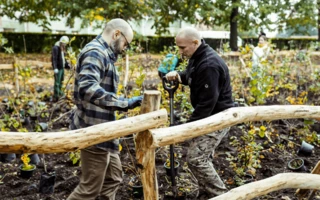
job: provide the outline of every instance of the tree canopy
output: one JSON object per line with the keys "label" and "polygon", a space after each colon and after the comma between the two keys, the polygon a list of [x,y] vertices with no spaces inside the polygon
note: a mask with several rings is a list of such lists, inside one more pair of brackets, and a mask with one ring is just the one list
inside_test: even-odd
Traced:
{"label": "tree canopy", "polygon": [[13,19],[17,19],[21,22],[34,22],[44,27],[48,27],[50,20],[57,20],[61,17],[67,17],[66,25],[73,27],[76,18],[82,19],[82,26],[84,27],[95,22],[96,26],[101,28],[105,22],[113,18],[122,18],[126,20],[133,20],[138,21],[147,16],[153,19],[154,22],[153,27],[158,35],[167,31],[171,23],[183,21],[195,24],[201,24],[215,29],[221,26],[231,30],[231,48],[236,50],[236,40],[238,30],[243,31],[254,31],[258,33],[262,28],[272,30],[276,29],[280,31],[287,29],[294,30],[293,34],[303,31],[299,26],[312,27],[317,27],[318,21],[318,14],[316,14],[319,8],[319,0],[294,1],[290,0],[208,0],[164,0],[160,1],[156,0],[121,0],[117,1],[99,0],[70,0],[66,1],[54,0],[0,0],[1,4],[0,11],[0,16],[7,16]]}

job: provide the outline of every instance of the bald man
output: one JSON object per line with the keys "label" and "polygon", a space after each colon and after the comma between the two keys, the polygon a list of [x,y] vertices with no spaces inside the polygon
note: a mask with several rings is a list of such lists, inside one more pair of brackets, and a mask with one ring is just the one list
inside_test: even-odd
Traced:
{"label": "bald man", "polygon": [[[102,34],[98,36],[85,46],[79,54],[76,68],[74,90],[74,96],[76,107],[71,116],[70,130],[74,130],[90,126],[115,120],[115,111],[120,110],[124,111],[135,108],[141,104],[142,96],[134,97],[130,99],[119,98],[116,96],[119,79],[118,73],[114,64],[119,54],[130,47],[130,43],[133,39],[133,33],[132,29],[128,23],[121,19],[113,19],[106,24]],[[94,145],[85,149],[81,150],[81,175],[79,184],[68,198],[68,200],[95,200],[98,196],[102,199],[115,200],[116,193],[122,180],[122,168],[119,156],[119,139],[113,140]]]}
{"label": "bald man", "polygon": [[[225,110],[234,106],[232,98],[232,91],[228,67],[219,55],[201,39],[201,35],[196,29],[189,27],[179,31],[175,39],[181,56],[188,59],[188,65],[185,71],[179,72],[176,71],[170,72],[165,76],[169,80],[177,80],[181,83],[190,87],[190,98],[194,110],[188,122],[199,120],[210,116]],[[199,181],[199,199],[207,199],[224,193],[227,189],[214,168],[210,159],[213,157],[213,153],[215,149],[229,130],[229,128],[221,130],[186,141],[189,146],[187,154],[187,160],[190,168]]]}

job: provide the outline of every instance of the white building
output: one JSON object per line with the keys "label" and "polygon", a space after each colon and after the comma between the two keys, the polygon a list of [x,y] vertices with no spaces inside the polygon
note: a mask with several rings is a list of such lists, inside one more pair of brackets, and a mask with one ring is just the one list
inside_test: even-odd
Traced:
{"label": "white building", "polygon": [[[66,18],[62,18],[61,21],[51,21],[49,26],[50,30],[45,30],[40,26],[34,23],[30,23],[25,22],[20,24],[19,21],[11,19],[5,16],[0,18],[0,32],[33,32],[37,33],[46,32],[58,33],[75,34],[89,34],[96,35],[100,33],[102,29],[94,29],[94,24],[86,28],[81,28],[81,20],[78,18],[75,19],[74,27],[72,28],[66,26]],[[146,17],[142,20],[139,23],[135,21],[131,21],[129,22],[135,31],[140,34],[144,36],[154,36],[157,29],[151,28],[154,22],[151,17]],[[199,31],[207,31],[211,30],[208,27],[199,25],[200,26],[195,26],[189,23],[181,21],[176,21],[169,26],[169,33],[163,35],[170,36],[175,36],[178,31],[183,27],[192,26],[196,27]],[[226,38],[222,33],[214,32],[218,34],[215,36],[209,36],[208,38],[219,38],[222,36],[221,38]]]}
{"label": "white building", "polygon": [[[44,28],[34,23],[27,22],[23,23],[19,23],[19,21],[3,16],[5,17],[0,17],[0,32],[36,32],[34,33],[48,32],[48,30],[42,29]],[[52,33],[57,33],[78,34],[94,34],[94,35],[98,34],[102,31],[100,30],[93,30],[93,28],[89,26],[90,27],[85,28],[81,28],[81,20],[76,18],[75,23],[73,28],[71,28],[66,26],[66,19],[62,17],[61,21],[51,21],[50,24],[51,24],[49,28],[50,28]]]}

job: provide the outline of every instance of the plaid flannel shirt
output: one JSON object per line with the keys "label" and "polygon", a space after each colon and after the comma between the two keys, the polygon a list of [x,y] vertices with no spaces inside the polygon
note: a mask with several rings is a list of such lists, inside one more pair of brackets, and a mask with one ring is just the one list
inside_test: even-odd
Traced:
{"label": "plaid flannel shirt", "polygon": [[[86,127],[115,120],[115,110],[126,110],[128,106],[128,101],[119,100],[116,95],[119,78],[117,70],[114,64],[117,58],[104,39],[99,35],[83,48],[79,55],[75,74],[74,93],[74,97],[76,105],[76,109],[71,116],[71,123],[70,127],[72,130]],[[119,142],[118,138],[113,140],[104,142],[96,145],[99,148],[115,153],[119,153]]]}

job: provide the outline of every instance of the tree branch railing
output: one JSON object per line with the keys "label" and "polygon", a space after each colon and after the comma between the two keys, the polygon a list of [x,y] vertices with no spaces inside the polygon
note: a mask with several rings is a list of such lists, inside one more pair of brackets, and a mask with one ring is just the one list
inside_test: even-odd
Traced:
{"label": "tree branch railing", "polygon": [[39,132],[0,132],[0,152],[5,153],[54,153],[75,151],[76,150],[85,148],[102,142],[129,135],[138,132],[147,130],[151,128],[155,128],[166,123],[167,121],[167,113],[165,109],[128,118],[111,122],[104,123],[81,129],[59,132],[45,132],[47,133]]}
{"label": "tree branch railing", "polygon": [[226,193],[221,195],[214,198],[210,198],[209,200],[249,200],[259,196],[283,189],[293,188],[298,189],[298,188],[305,189],[312,189],[319,190],[320,186],[320,175],[315,174],[297,173],[283,173],[258,181],[246,184],[233,189]]}
{"label": "tree branch railing", "polygon": [[[144,138],[148,138],[148,142],[143,142],[141,138],[136,139],[136,143],[140,146],[141,149],[147,149],[150,151],[155,148],[177,143],[199,136],[206,134],[241,123],[251,121],[266,121],[282,119],[305,118],[320,118],[320,106],[314,106],[294,105],[282,106],[276,105],[273,106],[238,107],[231,108],[217,114],[204,119],[193,122],[171,127],[155,129],[152,129],[144,133]],[[147,200],[151,200],[158,199],[157,192],[158,194],[158,190],[153,184],[147,184],[157,182],[154,180],[150,180],[156,177],[147,177],[150,179],[142,187],[149,192],[143,197]],[[238,198],[228,198],[229,200]],[[294,177],[289,177],[290,179]],[[144,159],[140,157],[140,159]]]}

